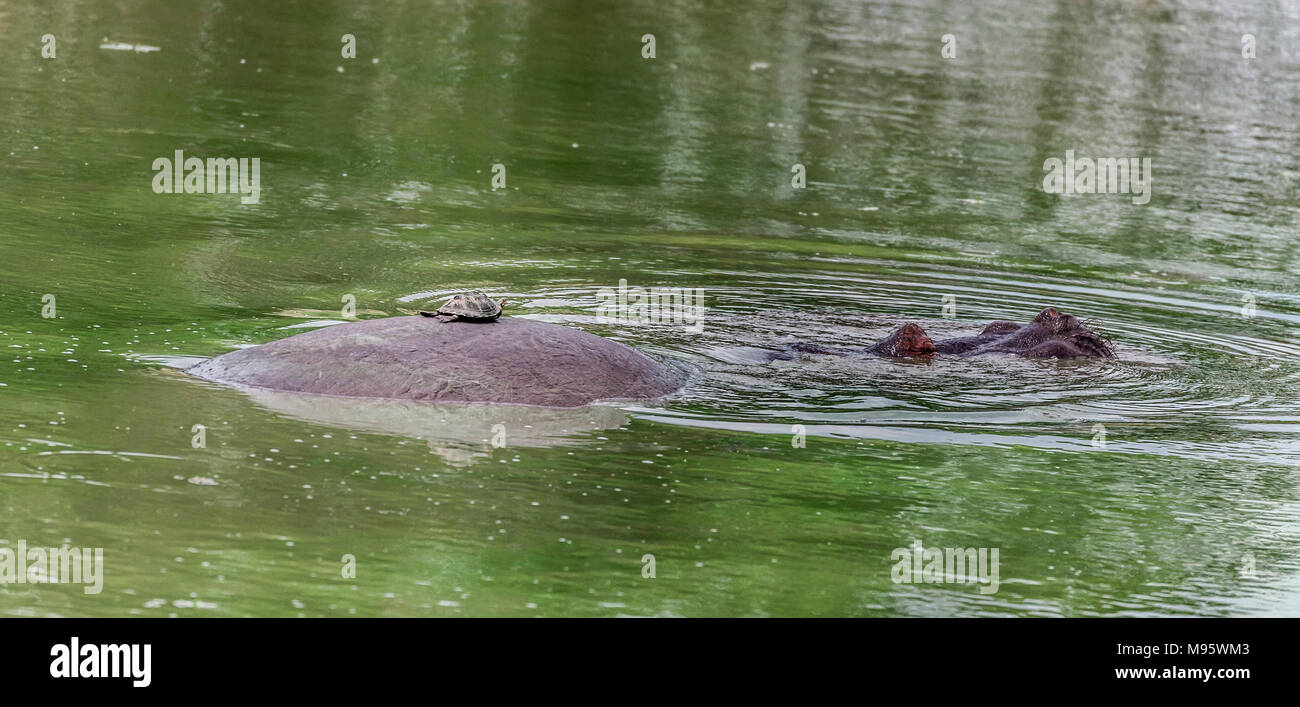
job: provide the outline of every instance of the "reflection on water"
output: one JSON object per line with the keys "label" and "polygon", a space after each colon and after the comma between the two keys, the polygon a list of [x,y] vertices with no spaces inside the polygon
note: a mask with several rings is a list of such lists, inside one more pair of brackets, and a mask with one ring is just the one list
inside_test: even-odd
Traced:
{"label": "reflection on water", "polygon": [[618,408],[600,405],[583,408],[545,408],[517,405],[439,405],[409,401],[356,398],[292,393],[259,389],[246,389],[248,396],[258,404],[278,414],[322,425],[405,436],[426,441],[430,449],[452,465],[465,466],[477,459],[490,459],[491,448],[573,445],[591,437],[594,431],[619,428],[626,423],[626,415]]}
{"label": "reflection on water", "polygon": [[[1300,142],[1299,8],[1279,2],[918,2],[698,3],[351,3],[347,8],[233,0],[135,7],[76,0],[49,7],[0,0],[0,19],[13,37],[58,36],[58,58],[42,60],[29,41],[3,43],[0,192],[0,542],[106,548],[106,591],[93,599],[62,586],[0,586],[0,613],[15,615],[786,615],[1145,615],[1297,613],[1300,432],[1300,260],[1296,236]],[[360,318],[395,315],[462,288],[509,297],[518,314],[584,328],[700,370],[684,392],[658,405],[592,408],[573,421],[508,410],[420,408],[247,393],[188,380],[168,367],[340,321],[349,296]],[[1054,362],[1002,357],[756,363],[744,353],[795,340],[859,346],[913,320],[937,337],[970,334],[992,319],[1026,320],[1052,304],[1112,337],[1119,361]],[[1000,547],[1002,585],[997,594],[889,581],[890,551],[920,538],[927,546]],[[193,156],[261,158],[261,203],[242,207],[234,195],[154,195],[149,164],[180,149]],[[1045,195],[1042,162],[1066,153],[1152,158],[1152,202],[1137,207],[1124,195]],[[632,286],[705,288],[705,330],[600,323],[595,293],[624,279]],[[357,36],[357,59],[341,59],[335,36]],[[657,33],[658,57],[642,59],[640,36]],[[1258,34],[1258,58],[1241,57],[1239,38]],[[492,164],[507,165],[508,188],[491,189]],[[356,580],[339,576],[341,555],[358,558]],[[789,187],[793,164],[807,167],[808,188]],[[939,56],[942,34],[957,36],[956,59]],[[641,577],[641,556],[657,556],[658,578]],[[57,297],[57,318],[40,318],[44,294]],[[491,445],[493,424],[506,426],[506,447]],[[101,50],[104,42],[158,51]]]}

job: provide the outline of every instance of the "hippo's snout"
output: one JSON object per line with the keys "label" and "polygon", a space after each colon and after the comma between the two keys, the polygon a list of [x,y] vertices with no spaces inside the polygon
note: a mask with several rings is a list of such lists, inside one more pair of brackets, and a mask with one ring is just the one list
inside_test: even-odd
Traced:
{"label": "hippo's snout", "polygon": [[900,329],[894,349],[897,356],[919,356],[933,354],[937,351],[934,342],[919,325],[911,322]]}

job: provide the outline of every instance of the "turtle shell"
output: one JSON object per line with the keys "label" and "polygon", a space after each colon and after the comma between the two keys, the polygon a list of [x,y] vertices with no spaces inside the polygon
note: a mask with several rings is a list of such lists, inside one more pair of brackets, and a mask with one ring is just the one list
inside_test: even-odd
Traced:
{"label": "turtle shell", "polygon": [[502,313],[501,305],[480,291],[455,295],[439,308],[436,313],[440,315],[454,315],[460,319],[469,320],[487,321],[495,319]]}

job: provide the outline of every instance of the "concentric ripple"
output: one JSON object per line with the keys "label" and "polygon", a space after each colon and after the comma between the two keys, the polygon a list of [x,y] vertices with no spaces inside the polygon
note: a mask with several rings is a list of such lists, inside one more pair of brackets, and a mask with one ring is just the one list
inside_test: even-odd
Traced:
{"label": "concentric ripple", "polygon": [[[702,371],[684,394],[660,407],[637,407],[639,415],[662,423],[787,435],[799,424],[806,435],[893,440],[938,444],[1019,445],[1042,448],[1184,456],[1202,459],[1251,461],[1266,456],[1273,464],[1300,465],[1300,403],[1300,341],[1274,336],[1294,319],[1285,312],[1248,319],[1222,300],[1029,275],[862,261],[858,273],[816,271],[799,275],[725,272],[729,287],[711,293],[705,331],[695,336],[667,326],[617,326],[603,332],[690,362]],[[807,355],[800,360],[764,362],[761,354],[783,343],[801,341],[840,346],[862,346],[880,339],[904,322],[918,321],[935,339],[975,334],[991,319],[1026,321],[1049,304],[1076,315],[1111,338],[1119,358],[1115,361],[1041,361],[1010,356],[940,357],[925,362]],[[946,293],[956,296],[956,318],[940,318]],[[561,300],[576,308],[595,306],[567,291]],[[592,325],[593,317],[546,315],[550,319]],[[539,294],[537,300],[552,301],[559,294]]]}

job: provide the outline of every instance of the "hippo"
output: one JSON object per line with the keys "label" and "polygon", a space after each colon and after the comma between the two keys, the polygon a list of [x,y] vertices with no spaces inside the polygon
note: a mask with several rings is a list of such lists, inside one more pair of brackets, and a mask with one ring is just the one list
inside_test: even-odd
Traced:
{"label": "hippo", "polygon": [[[1107,341],[1083,325],[1076,317],[1049,307],[1040,312],[1028,325],[1007,321],[995,321],[986,326],[978,335],[935,341],[916,323],[907,323],[884,339],[866,348],[851,350],[834,350],[803,343],[787,346],[788,352],[837,355],[841,356],[868,354],[897,358],[928,357],[936,354],[966,356],[990,354],[1014,354],[1030,358],[1051,358],[1074,359],[1081,358],[1110,359],[1116,356]],[[775,359],[793,359],[792,353],[783,352],[773,355]]]}
{"label": "hippo", "polygon": [[623,344],[570,327],[510,316],[487,322],[447,321],[421,316],[400,316],[340,324],[225,354],[186,369],[186,373],[205,380],[247,388],[286,392],[441,403],[495,403],[567,408],[586,406],[599,401],[647,400],[666,396],[683,387],[687,374],[679,367],[669,366]]}

